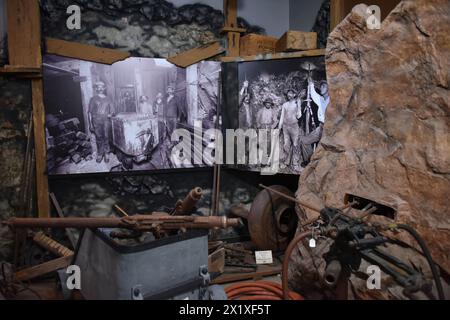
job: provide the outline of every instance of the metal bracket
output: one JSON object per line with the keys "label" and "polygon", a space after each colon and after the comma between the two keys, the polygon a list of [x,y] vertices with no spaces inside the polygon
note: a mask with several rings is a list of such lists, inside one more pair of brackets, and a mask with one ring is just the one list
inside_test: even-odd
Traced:
{"label": "metal bracket", "polygon": [[144,300],[144,297],[142,293],[142,285],[136,285],[131,288],[131,299],[134,300]]}
{"label": "metal bracket", "polygon": [[210,280],[210,275],[208,271],[208,267],[205,265],[201,266],[200,266],[199,270],[199,274],[202,279],[202,286],[205,287],[209,286]]}

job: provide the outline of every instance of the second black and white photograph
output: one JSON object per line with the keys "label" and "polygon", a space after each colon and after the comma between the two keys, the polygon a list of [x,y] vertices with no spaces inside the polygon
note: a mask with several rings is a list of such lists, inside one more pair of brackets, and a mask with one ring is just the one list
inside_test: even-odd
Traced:
{"label": "second black and white photograph", "polygon": [[[194,126],[200,124],[203,130],[216,128],[219,93],[220,62],[202,62],[186,68],[180,68],[163,59],[131,58],[108,65],[50,55],[45,55],[44,60],[44,96],[46,113],[47,161],[49,175],[131,171],[143,171],[191,167],[195,165],[185,162],[180,163],[172,153],[172,149],[177,143],[170,140],[175,129],[184,129],[194,135]],[[209,166],[204,163],[196,166]]]}
{"label": "second black and white photograph", "polygon": [[[244,62],[239,64],[238,70],[239,78],[239,128],[244,130],[251,129],[280,129],[279,152],[279,173],[292,174],[299,174],[308,163],[322,136],[325,113],[330,101],[326,79],[324,56],[311,57],[277,60]],[[249,165],[246,169],[261,171],[261,165]]]}

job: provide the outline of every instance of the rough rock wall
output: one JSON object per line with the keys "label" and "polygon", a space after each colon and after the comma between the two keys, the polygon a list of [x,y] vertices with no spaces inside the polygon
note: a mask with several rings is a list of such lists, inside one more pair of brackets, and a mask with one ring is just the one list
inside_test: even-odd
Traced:
{"label": "rough rock wall", "polygon": [[[1,170],[0,189],[0,220],[10,218],[18,213],[16,208],[19,206],[19,194],[21,183],[21,176],[27,139],[26,132],[31,110],[31,87],[28,81],[11,81],[0,77],[0,166]],[[12,236],[7,227],[0,226],[0,261],[10,259],[12,252]]]}
{"label": "rough rock wall", "polygon": [[[450,0],[410,0],[401,2],[383,22],[380,30],[367,30],[365,22],[365,5],[358,5],[352,12],[330,35],[327,46],[326,61],[331,103],[327,111],[323,138],[309,165],[301,175],[297,198],[321,205],[340,206],[346,191],[364,194],[375,200],[388,202],[399,210],[396,221],[408,224],[416,228],[425,238],[437,263],[446,270],[450,272],[450,207],[448,198],[450,193],[450,74],[450,33]],[[309,216],[314,216],[313,212],[305,212]]]}

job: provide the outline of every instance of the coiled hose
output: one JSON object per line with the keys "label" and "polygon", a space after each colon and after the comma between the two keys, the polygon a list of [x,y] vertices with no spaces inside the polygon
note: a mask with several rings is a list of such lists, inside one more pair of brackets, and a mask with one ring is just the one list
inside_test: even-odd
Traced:
{"label": "coiled hose", "polygon": [[[266,281],[254,281],[248,282],[238,283],[230,286],[225,289],[225,291],[229,300],[283,300],[284,296],[283,289],[281,285],[277,283]],[[304,300],[304,298],[299,294],[292,291],[288,291],[288,295],[289,299],[294,300]]]}

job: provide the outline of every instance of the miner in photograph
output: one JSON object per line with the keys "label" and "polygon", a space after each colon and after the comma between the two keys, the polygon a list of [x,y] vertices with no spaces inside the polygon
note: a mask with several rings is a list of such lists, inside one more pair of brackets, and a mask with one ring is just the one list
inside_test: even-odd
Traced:
{"label": "miner in photograph", "polygon": [[274,104],[272,99],[270,98],[266,98],[263,103],[264,107],[259,110],[257,116],[257,121],[258,129],[268,129],[268,130],[276,128],[277,122],[277,110],[274,109]]}
{"label": "miner in photograph", "polygon": [[291,162],[291,157],[293,153],[295,158],[294,161],[298,160],[296,156],[299,152],[298,148],[299,144],[300,128],[298,122],[302,114],[301,109],[301,100],[297,98],[296,94],[293,89],[289,89],[286,93],[286,102],[282,106],[280,120],[278,125],[278,129],[282,130],[284,139],[284,144],[283,148],[286,155],[286,165],[289,165]]}
{"label": "miner in photograph", "polygon": [[166,96],[164,102],[165,103],[164,108],[164,116],[166,128],[169,138],[169,140],[176,127],[180,120],[183,116],[183,109],[179,98],[175,94],[175,88],[172,84],[167,87]]}
{"label": "miner in photograph", "polygon": [[324,120],[325,122],[325,116],[326,110],[330,102],[330,98],[328,92],[328,86],[326,81],[320,81],[320,95],[316,90],[314,86],[314,82],[310,78],[308,83],[310,91],[311,98],[318,107],[317,116],[319,123],[318,127],[314,129],[311,133],[302,138],[302,143],[306,145],[314,144],[319,142],[321,138],[323,130]]}
{"label": "miner in photograph", "polygon": [[152,103],[149,101],[149,97],[145,95],[141,95],[139,99],[139,113],[150,116],[152,117],[156,115],[156,111],[155,113]]}
{"label": "miner in photograph", "polygon": [[109,142],[111,127],[111,117],[113,113],[113,104],[110,98],[107,95],[105,82],[99,81],[94,84],[95,95],[90,100],[88,114],[90,130],[95,136],[97,148],[97,156],[96,160],[99,164],[103,159],[107,164],[109,161],[108,154],[110,151],[110,146]]}

